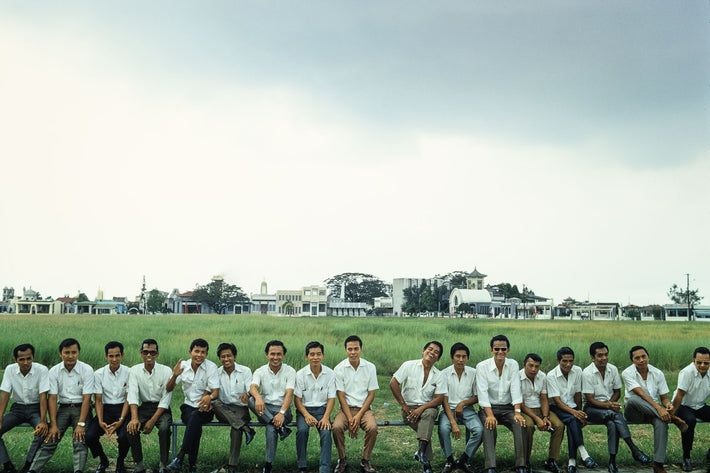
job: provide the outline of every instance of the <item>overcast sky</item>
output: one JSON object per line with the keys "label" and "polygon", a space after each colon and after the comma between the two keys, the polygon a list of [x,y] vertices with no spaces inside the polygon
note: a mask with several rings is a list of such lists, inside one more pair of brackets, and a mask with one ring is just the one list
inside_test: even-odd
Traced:
{"label": "overcast sky", "polygon": [[708,2],[628,1],[401,1],[305,2],[177,1],[67,2],[10,0],[0,3],[0,286],[32,287],[47,297],[77,294],[136,297],[144,274],[149,288],[189,290],[218,273],[250,294],[266,279],[270,292],[310,285],[342,272],[367,272],[390,282],[395,277],[421,277],[478,267],[489,283],[510,282],[552,298],[642,304],[668,302],[666,292],[673,282],[684,285],[686,272],[710,304],[710,38]]}

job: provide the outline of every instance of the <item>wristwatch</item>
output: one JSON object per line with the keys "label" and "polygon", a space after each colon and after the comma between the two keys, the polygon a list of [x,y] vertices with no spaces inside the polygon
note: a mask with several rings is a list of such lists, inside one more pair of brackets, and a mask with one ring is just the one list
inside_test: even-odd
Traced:
{"label": "wristwatch", "polygon": [[521,413],[521,409],[515,409],[516,414],[517,413]]}
{"label": "wristwatch", "polygon": [[280,410],[279,413],[283,415],[285,415],[285,411],[284,410]]}
{"label": "wristwatch", "polygon": [[79,422],[78,421],[77,426],[81,427],[85,427],[86,423],[85,425],[85,422]]}

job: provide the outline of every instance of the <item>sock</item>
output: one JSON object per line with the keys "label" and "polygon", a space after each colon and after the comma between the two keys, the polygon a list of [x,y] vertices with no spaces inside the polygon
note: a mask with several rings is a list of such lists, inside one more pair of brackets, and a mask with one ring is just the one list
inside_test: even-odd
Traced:
{"label": "sock", "polygon": [[610,454],[609,457],[609,463],[610,465],[614,465],[616,464],[615,460],[616,456],[616,454]]}
{"label": "sock", "polygon": [[582,460],[586,460],[590,456],[587,451],[585,447],[583,445],[578,447],[578,451],[582,459]]}
{"label": "sock", "polygon": [[446,462],[450,464],[454,464],[455,463],[453,455],[451,455],[447,457]]}
{"label": "sock", "polygon": [[459,461],[459,463],[463,464],[467,464],[469,459],[468,455],[465,453],[463,453],[460,458]]}
{"label": "sock", "polygon": [[576,459],[572,458],[570,458],[568,462],[568,465],[571,466],[576,466]]}
{"label": "sock", "polygon": [[626,442],[632,453],[634,453],[639,450],[630,437],[622,439]]}

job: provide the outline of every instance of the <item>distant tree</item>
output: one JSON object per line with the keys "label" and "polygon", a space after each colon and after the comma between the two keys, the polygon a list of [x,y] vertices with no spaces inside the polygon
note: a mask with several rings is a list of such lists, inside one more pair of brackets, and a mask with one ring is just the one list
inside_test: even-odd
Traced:
{"label": "distant tree", "polygon": [[627,311],[627,317],[633,320],[640,320],[641,318],[640,310],[636,308],[632,308]]}
{"label": "distant tree", "polygon": [[88,302],[89,300],[88,296],[85,293],[81,292],[77,295],[76,302]]}
{"label": "distant tree", "polygon": [[691,289],[684,290],[676,284],[673,284],[666,295],[676,304],[684,304],[690,306],[690,312],[688,315],[689,320],[692,320],[692,314],[694,306],[698,304],[704,297],[699,295],[699,289],[689,290]]}
{"label": "distant tree", "polygon": [[420,307],[421,311],[427,311],[429,312],[436,311],[438,307],[438,302],[436,297],[432,290],[432,287],[428,285],[425,285],[420,298]]}
{"label": "distant tree", "polygon": [[517,285],[511,285],[510,283],[504,282],[490,287],[495,294],[504,296],[506,299],[513,298],[523,298],[517,287]]}
{"label": "distant tree", "polygon": [[426,281],[423,281],[421,285],[408,287],[403,290],[403,304],[401,308],[402,311],[408,313],[416,313],[424,311],[422,303],[422,297],[425,291],[428,287]]}
{"label": "distant tree", "polygon": [[449,289],[460,288],[466,288],[467,282],[467,277],[469,273],[465,271],[453,271],[444,275],[437,275],[433,277],[435,278],[442,279],[446,285]]}
{"label": "distant tree", "polygon": [[338,297],[340,294],[342,285],[345,284],[345,300],[351,302],[364,302],[373,306],[375,297],[382,297],[391,295],[391,285],[389,285],[374,275],[363,273],[343,273],[329,278],[324,281],[328,289],[330,295]]}
{"label": "distant tree", "polygon": [[166,298],[165,294],[161,291],[157,289],[154,289],[148,292],[146,308],[149,313],[165,313],[165,302]]}
{"label": "distant tree", "polygon": [[463,303],[458,305],[456,309],[456,313],[462,314],[467,313],[472,313],[475,311],[475,307],[472,305],[468,303]]}
{"label": "distant tree", "polygon": [[229,284],[220,278],[216,278],[206,285],[199,286],[194,290],[192,299],[201,304],[207,304],[215,313],[222,314],[235,305],[241,303],[248,301],[248,297],[239,286]]}

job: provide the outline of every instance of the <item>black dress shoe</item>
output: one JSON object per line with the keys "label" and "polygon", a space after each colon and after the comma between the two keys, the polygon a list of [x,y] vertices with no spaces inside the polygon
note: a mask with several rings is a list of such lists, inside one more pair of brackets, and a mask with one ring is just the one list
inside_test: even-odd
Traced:
{"label": "black dress shoe", "polygon": [[473,469],[466,463],[459,461],[459,462],[455,464],[455,468],[460,470],[464,472],[465,473],[475,473]]}
{"label": "black dress shoe", "polygon": [[548,458],[543,464],[543,468],[552,473],[559,473],[560,470],[558,465],[554,459]]}
{"label": "black dress shoe", "polygon": [[175,457],[167,466],[167,469],[173,471],[181,471],[183,462],[179,457]]}
{"label": "black dress shoe", "polygon": [[690,472],[693,470],[693,466],[691,461],[690,458],[684,458],[682,461],[682,470],[686,472]]}
{"label": "black dress shoe", "polygon": [[577,467],[574,465],[569,465],[567,469],[568,473],[577,473]]}
{"label": "black dress shoe", "polygon": [[250,429],[244,432],[245,438],[245,444],[248,445],[251,443],[255,436],[256,432],[255,430],[250,428]]}
{"label": "black dress shoe", "polygon": [[100,462],[95,471],[95,473],[105,473],[107,469],[108,465]]}
{"label": "black dress shoe", "polygon": [[611,473],[619,473],[619,470],[616,464],[612,463],[609,463],[608,466],[608,472]]}
{"label": "black dress shoe", "polygon": [[448,463],[448,461],[444,466],[441,473],[452,473],[454,468],[454,466],[452,463]]}
{"label": "black dress shoe", "polygon": [[582,461],[582,462],[585,467],[591,469],[596,468],[599,466],[590,456],[583,460]]}
{"label": "black dress shoe", "polygon": [[279,430],[279,439],[282,441],[286,439],[291,433],[291,429],[285,426],[282,426]]}
{"label": "black dress shoe", "polygon": [[640,450],[636,450],[632,455],[635,460],[643,464],[648,464],[652,462],[652,459],[645,454]]}

